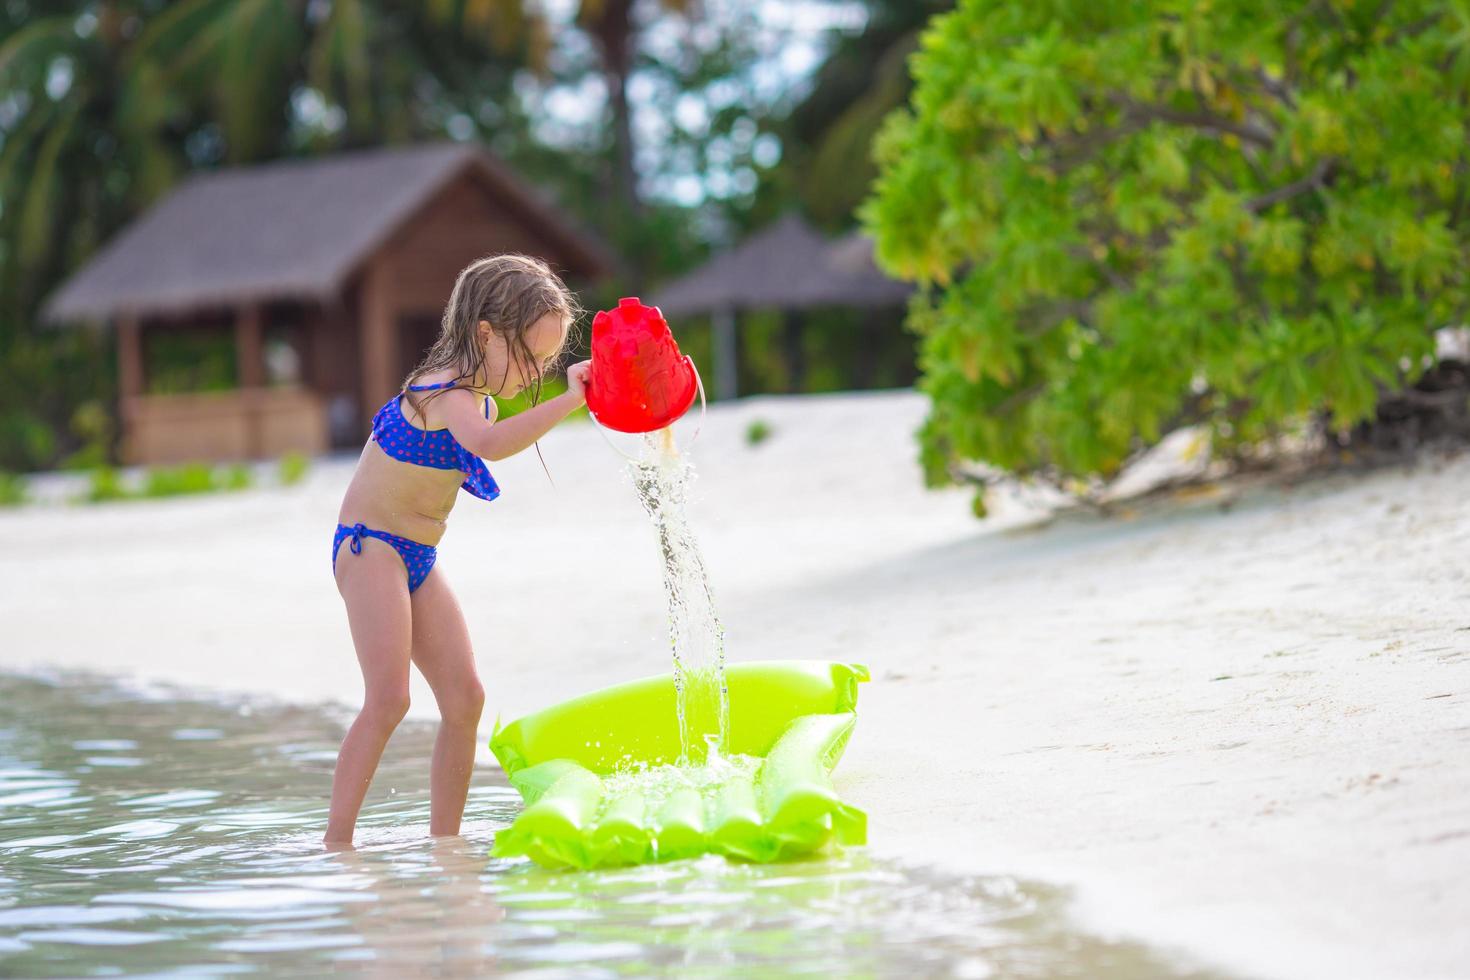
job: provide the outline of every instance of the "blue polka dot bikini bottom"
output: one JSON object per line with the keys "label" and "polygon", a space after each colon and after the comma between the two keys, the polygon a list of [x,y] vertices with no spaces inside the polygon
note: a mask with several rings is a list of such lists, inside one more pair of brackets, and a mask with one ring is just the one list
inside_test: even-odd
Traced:
{"label": "blue polka dot bikini bottom", "polygon": [[406,568],[410,595],[417,589],[428,575],[436,560],[437,551],[434,547],[383,531],[369,528],[360,522],[350,526],[338,523],[334,534],[332,558],[333,572],[342,540],[350,538],[350,549],[353,554],[360,554],[362,537],[373,537],[388,543],[399,554]]}

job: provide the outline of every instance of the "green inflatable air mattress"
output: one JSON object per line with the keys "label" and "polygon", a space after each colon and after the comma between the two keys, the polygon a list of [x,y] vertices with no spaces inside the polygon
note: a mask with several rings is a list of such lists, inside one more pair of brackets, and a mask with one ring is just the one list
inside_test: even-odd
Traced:
{"label": "green inflatable air mattress", "polygon": [[729,740],[723,752],[730,761],[708,770],[688,769],[664,779],[672,770],[646,771],[676,763],[681,753],[672,674],[647,678],[584,695],[496,728],[489,746],[527,805],[511,826],[495,835],[494,856],[527,856],[545,867],[590,869],[671,860],[710,853],[758,863],[781,860],[817,851],[830,843],[854,845],[866,842],[866,814],[838,799],[829,777],[854,727],[858,683],[869,678],[863,666],[816,661],[769,661],[732,665],[725,670],[729,697]]}

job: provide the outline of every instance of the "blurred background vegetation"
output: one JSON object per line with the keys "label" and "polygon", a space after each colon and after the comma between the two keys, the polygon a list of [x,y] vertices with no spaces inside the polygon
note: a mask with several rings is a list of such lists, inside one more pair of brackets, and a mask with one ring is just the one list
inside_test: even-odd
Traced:
{"label": "blurred background vegetation", "polygon": [[[0,4],[0,470],[97,465],[113,453],[116,372],[111,333],[44,328],[35,317],[42,299],[121,228],[192,171],[442,138],[483,142],[604,240],[626,263],[625,276],[583,300],[595,309],[687,270],[746,231],[794,208],[833,232],[846,229],[873,173],[865,150],[883,116],[908,94],[903,59],[928,15],[948,4],[891,0],[803,0],[797,3],[672,0],[428,0],[414,5],[362,0],[6,0]],[[837,389],[854,383],[843,363],[853,312],[812,316],[805,340],[822,366],[793,385],[779,355],[776,330],[757,319],[743,337],[742,392]],[[151,349],[150,391],[226,389],[234,384],[233,348],[224,334],[216,345],[189,338]],[[899,382],[912,378],[913,344],[895,329]],[[689,338],[696,358],[709,339],[696,329]]]}
{"label": "blurred background vegetation", "polygon": [[[917,372],[933,406],[920,446],[931,482],[981,479],[995,468],[1072,487],[1111,478],[1174,428],[1196,425],[1225,456],[1307,426],[1346,446],[1470,434],[1466,359],[1436,345],[1466,314],[1470,6],[1462,0],[1232,0],[1224,1],[820,0],[430,0],[412,5],[366,0],[0,0],[0,470],[101,466],[114,457],[116,372],[110,334],[39,327],[39,301],[129,221],[192,171],[441,138],[481,141],[603,239],[626,263],[622,276],[582,298],[592,310],[658,286],[793,210],[831,236],[862,227],[876,237],[885,269],[919,285],[901,331],[896,316],[876,358],[856,327],[862,311],[823,310],[805,317],[796,350],[778,312],[750,314],[740,328],[740,393],[908,385]],[[220,344],[160,346],[149,381],[155,392],[231,386],[233,349]],[[673,326],[696,360],[710,360],[708,325],[696,319]]]}

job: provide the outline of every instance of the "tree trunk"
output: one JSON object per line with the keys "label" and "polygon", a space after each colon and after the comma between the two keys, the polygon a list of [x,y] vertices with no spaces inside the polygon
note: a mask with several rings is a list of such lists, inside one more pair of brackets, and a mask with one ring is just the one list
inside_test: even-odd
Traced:
{"label": "tree trunk", "polygon": [[800,393],[804,387],[806,370],[804,346],[803,323],[800,314],[795,311],[788,310],[782,314],[783,344],[787,364],[788,390],[793,393]]}
{"label": "tree trunk", "polygon": [[739,349],[736,314],[732,308],[724,307],[713,312],[711,317],[712,347],[715,386],[714,397],[719,400],[734,399],[738,393]]}
{"label": "tree trunk", "polygon": [[[615,199],[623,210],[623,217],[637,217],[642,210],[637,190],[630,113],[627,97],[627,83],[630,72],[634,45],[634,29],[631,20],[632,0],[601,0],[584,22],[600,49],[613,120]],[[589,11],[584,4],[584,16]]]}
{"label": "tree trunk", "polygon": [[857,389],[867,390],[874,387],[877,374],[881,341],[879,326],[879,311],[869,307],[859,313],[859,346],[855,380]]}

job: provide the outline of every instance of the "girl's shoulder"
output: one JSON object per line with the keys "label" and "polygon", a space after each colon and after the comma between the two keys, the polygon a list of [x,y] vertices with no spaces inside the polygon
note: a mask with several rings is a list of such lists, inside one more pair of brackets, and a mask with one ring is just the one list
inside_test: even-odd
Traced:
{"label": "girl's shoulder", "polygon": [[[445,428],[445,421],[436,409],[436,402],[445,395],[455,398],[472,397],[478,407],[489,398],[486,394],[469,386],[467,381],[459,378],[455,373],[447,370],[429,371],[421,375],[409,377],[405,383],[405,388],[412,386],[437,385],[442,386],[431,390],[405,391],[403,396],[416,411],[415,418],[426,424],[420,426],[432,430]],[[489,417],[488,407],[485,414]],[[455,384],[447,385],[452,380]]]}
{"label": "girl's shoulder", "polygon": [[[410,375],[405,382],[405,388],[428,385],[442,385],[451,381],[456,381],[458,375],[446,369],[440,369],[422,373],[418,375]],[[458,382],[455,387],[464,382]]]}

